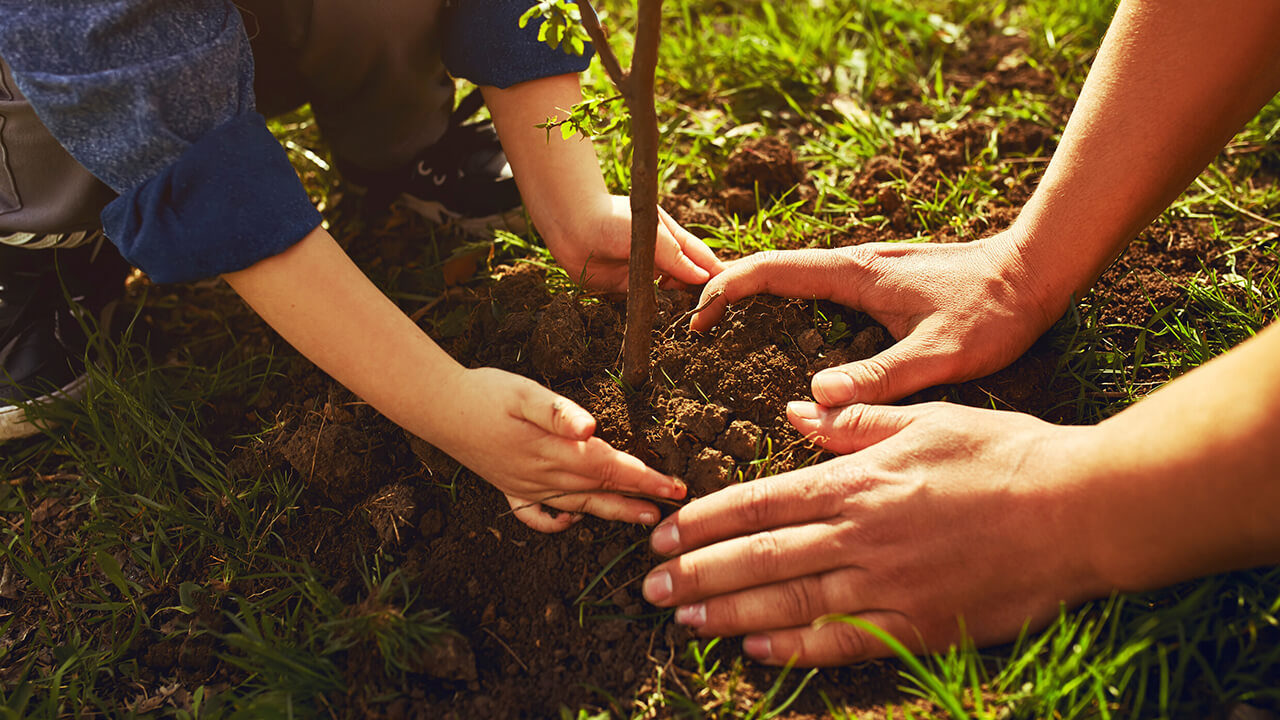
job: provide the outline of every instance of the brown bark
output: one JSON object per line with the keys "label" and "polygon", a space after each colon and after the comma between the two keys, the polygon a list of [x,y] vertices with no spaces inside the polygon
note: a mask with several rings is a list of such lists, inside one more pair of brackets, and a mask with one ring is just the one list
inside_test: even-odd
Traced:
{"label": "brown bark", "polygon": [[658,131],[655,101],[655,77],[661,26],[662,0],[640,0],[636,44],[625,91],[631,114],[633,152],[630,200],[632,222],[626,328],[623,351],[623,380],[632,388],[642,387],[649,379],[650,357],[656,302],[653,282],[658,224]]}
{"label": "brown bark", "polygon": [[620,93],[625,97],[628,93],[628,77],[622,68],[592,7],[588,5],[581,14],[582,24],[593,44],[604,68],[608,76]]}

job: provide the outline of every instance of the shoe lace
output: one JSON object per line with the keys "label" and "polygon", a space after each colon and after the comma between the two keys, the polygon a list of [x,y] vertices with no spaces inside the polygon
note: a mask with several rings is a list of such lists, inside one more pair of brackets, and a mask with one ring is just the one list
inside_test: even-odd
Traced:
{"label": "shoe lace", "polygon": [[419,175],[430,176],[436,184],[443,184],[448,176],[439,169],[446,169],[460,176],[466,172],[468,164],[480,159],[485,163],[502,150],[490,121],[467,122],[483,105],[483,96],[476,89],[463,97],[451,115],[445,132],[437,142],[418,159],[415,169]]}

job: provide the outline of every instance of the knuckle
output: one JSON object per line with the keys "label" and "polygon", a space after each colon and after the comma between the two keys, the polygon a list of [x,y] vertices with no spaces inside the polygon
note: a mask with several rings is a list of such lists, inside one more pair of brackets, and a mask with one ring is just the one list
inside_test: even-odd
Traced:
{"label": "knuckle", "polygon": [[746,258],[746,267],[753,269],[761,269],[765,267],[773,265],[785,259],[786,255],[783,251],[772,249],[757,253]]}
{"label": "knuckle", "polygon": [[712,599],[707,602],[707,611],[708,625],[702,629],[716,631],[717,634],[732,634],[742,629],[750,626],[749,619],[752,615],[748,609],[744,607],[745,603],[728,601],[722,602],[716,599]]}
{"label": "knuckle", "polygon": [[874,248],[864,245],[854,245],[839,249],[847,265],[851,265],[859,269],[869,269],[874,263],[877,257]]}
{"label": "knuckle", "polygon": [[888,390],[891,373],[882,358],[872,357],[858,363],[857,368],[861,378],[861,384],[871,389],[873,396],[878,398],[884,396]]}
{"label": "knuckle", "polygon": [[598,489],[608,491],[616,491],[620,489],[623,483],[621,475],[622,471],[616,458],[610,457],[604,457],[597,466],[596,476],[598,480]]}
{"label": "knuckle", "polygon": [[851,433],[856,433],[861,429],[868,420],[868,415],[870,411],[870,406],[866,405],[852,405],[842,408],[836,419],[837,429],[843,431]]}
{"label": "knuckle", "polygon": [[813,594],[816,588],[812,578],[802,578],[786,583],[782,586],[781,611],[784,617],[796,624],[810,623],[818,614],[815,609],[819,606]]}
{"label": "knuckle", "polygon": [[832,623],[823,629],[828,635],[827,641],[841,661],[846,662],[866,657],[869,649],[866,634],[861,630],[847,623]]}
{"label": "knuckle", "polygon": [[780,547],[776,535],[767,531],[754,534],[748,538],[748,557],[752,567],[750,569],[752,574],[763,580],[777,579],[780,565]]}
{"label": "knuckle", "polygon": [[750,527],[759,528],[767,525],[770,514],[770,508],[777,500],[768,482],[754,481],[744,485],[745,489],[738,510],[739,514],[746,519]]}

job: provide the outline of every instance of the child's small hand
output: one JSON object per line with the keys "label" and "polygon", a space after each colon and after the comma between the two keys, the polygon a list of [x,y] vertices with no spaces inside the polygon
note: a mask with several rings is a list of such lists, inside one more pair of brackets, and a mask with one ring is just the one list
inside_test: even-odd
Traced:
{"label": "child's small hand", "polygon": [[[574,222],[575,230],[557,237],[551,232],[545,237],[548,248],[573,279],[592,289],[621,292],[627,290],[631,223],[629,199],[622,196],[606,196],[599,201],[579,207]],[[723,269],[724,265],[706,244],[684,228],[659,207],[659,220],[655,262],[656,274],[664,279],[664,287],[679,287],[704,284]]]}
{"label": "child's small hand", "polygon": [[[492,368],[462,369],[452,389],[457,405],[438,444],[444,450],[503,492],[518,519],[540,532],[559,532],[577,521],[581,512],[608,519],[647,524],[655,524],[661,515],[653,503],[629,495],[634,494],[681,500],[687,491],[682,482],[651,469],[635,457],[615,449],[594,435],[595,419],[580,406],[527,378]],[[547,508],[564,511],[553,517]]]}

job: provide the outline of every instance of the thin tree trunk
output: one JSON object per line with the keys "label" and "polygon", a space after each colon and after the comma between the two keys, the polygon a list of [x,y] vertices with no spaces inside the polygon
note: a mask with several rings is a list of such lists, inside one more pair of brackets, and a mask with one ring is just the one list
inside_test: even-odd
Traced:
{"label": "thin tree trunk", "polygon": [[642,387],[649,380],[650,358],[656,301],[653,283],[658,222],[658,147],[659,141],[655,100],[655,77],[661,26],[662,0],[640,0],[635,49],[625,92],[631,115],[633,150],[630,201],[632,220],[626,326],[623,353],[623,379],[632,388]]}

